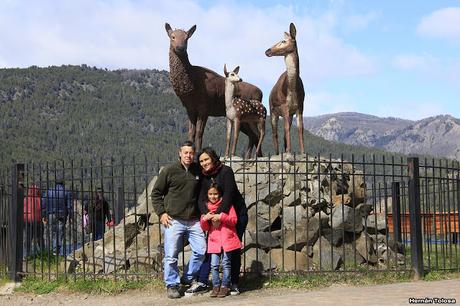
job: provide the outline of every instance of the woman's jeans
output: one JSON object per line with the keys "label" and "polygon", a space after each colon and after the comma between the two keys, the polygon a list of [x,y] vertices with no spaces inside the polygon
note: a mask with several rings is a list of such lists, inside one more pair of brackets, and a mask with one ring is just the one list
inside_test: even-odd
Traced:
{"label": "woman's jeans", "polygon": [[184,279],[190,283],[199,270],[206,253],[206,242],[199,220],[183,220],[173,219],[170,226],[167,228],[163,226],[164,234],[164,279],[167,286],[175,286],[180,284],[180,278],[178,268],[178,253],[183,250],[183,236],[189,241],[192,253],[187,267],[184,267]]}
{"label": "woman's jeans", "polygon": [[[226,252],[222,251],[222,253],[218,254],[211,254],[211,265],[212,279],[212,283],[213,287],[219,286],[230,287],[231,277],[230,275],[231,271],[231,252]],[[223,273],[222,282],[220,279],[219,273],[220,259],[222,259],[222,269]]]}

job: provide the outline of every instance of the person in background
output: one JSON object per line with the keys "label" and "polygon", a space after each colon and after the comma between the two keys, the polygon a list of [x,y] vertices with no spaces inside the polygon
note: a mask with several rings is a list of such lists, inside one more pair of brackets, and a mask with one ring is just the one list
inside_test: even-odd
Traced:
{"label": "person in background", "polygon": [[[208,213],[201,216],[200,220],[202,229],[208,233],[208,252],[211,256],[211,260],[212,282],[213,288],[210,296],[223,298],[229,294],[231,282],[231,262],[232,250],[241,249],[241,243],[237,235],[236,229],[237,217],[235,210],[231,205],[228,215],[224,212],[216,213],[222,202],[222,189],[215,183],[211,183],[208,189],[207,194],[208,201],[207,203]],[[221,261],[223,274],[221,282],[219,275],[220,260]]]}
{"label": "person in background", "polygon": [[88,224],[89,230],[87,231],[93,233],[93,240],[98,240],[102,238],[104,234],[105,230],[105,222],[107,219],[107,226],[109,227],[113,226],[112,216],[111,215],[109,205],[107,201],[104,197],[101,189],[98,189],[92,196],[87,209],[88,217]]}
{"label": "person in background", "polygon": [[65,249],[65,231],[67,220],[72,218],[73,214],[73,201],[72,192],[66,189],[64,183],[64,179],[58,178],[55,182],[55,187],[49,188],[42,197],[42,218],[46,228],[46,239],[49,248],[55,250],[57,255],[67,255],[65,251],[61,254],[62,248],[63,246]]}
{"label": "person in background", "polygon": [[39,186],[32,185],[28,188],[26,196],[24,199],[24,256],[28,256],[36,254],[38,250],[43,251],[43,225],[41,215],[41,198]]}

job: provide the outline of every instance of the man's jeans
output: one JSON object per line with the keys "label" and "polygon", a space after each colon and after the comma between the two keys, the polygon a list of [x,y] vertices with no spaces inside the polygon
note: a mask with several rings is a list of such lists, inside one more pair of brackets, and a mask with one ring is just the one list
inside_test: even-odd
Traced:
{"label": "man's jeans", "polygon": [[[225,252],[223,250],[221,254],[211,254],[211,263],[212,279],[212,283],[213,287],[221,285],[226,287],[230,287],[231,277],[231,252]],[[219,271],[219,264],[222,257],[222,270],[223,272],[222,283],[220,282]]]}
{"label": "man's jeans", "polygon": [[164,259],[164,279],[167,286],[180,285],[180,278],[178,268],[178,254],[183,248],[183,236],[189,241],[191,248],[191,255],[188,265],[184,269],[184,279],[189,282],[191,282],[198,272],[206,252],[206,242],[205,237],[198,220],[180,220],[174,219],[168,228],[162,226],[164,233],[164,250],[165,254]]}

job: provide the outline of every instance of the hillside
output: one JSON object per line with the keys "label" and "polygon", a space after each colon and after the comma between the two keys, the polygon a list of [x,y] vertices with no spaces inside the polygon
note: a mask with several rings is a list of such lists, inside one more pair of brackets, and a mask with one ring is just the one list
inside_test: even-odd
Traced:
{"label": "hillside", "polygon": [[[69,159],[94,159],[113,156],[117,158],[145,155],[149,158],[171,160],[177,157],[177,144],[187,138],[187,119],[185,111],[180,102],[173,92],[166,71],[150,70],[123,70],[111,71],[84,66],[34,67],[23,69],[0,69],[0,138],[2,142],[0,149],[0,157],[3,165],[13,160],[22,161],[43,161]],[[334,157],[340,156],[342,152],[358,154],[383,154],[383,151],[357,146],[349,146],[324,140],[307,132],[306,141],[307,151],[311,154],[330,154]],[[212,145],[221,153],[224,149],[225,121],[221,118],[210,118],[205,132],[203,146]],[[263,149],[265,155],[273,152],[269,120],[267,120],[267,131]],[[248,143],[244,135],[240,140],[239,151]],[[294,148],[297,147],[297,133],[294,131]]]}
{"label": "hillside", "polygon": [[379,148],[383,150],[401,153],[402,154],[419,154],[430,155],[441,158],[460,159],[460,120],[448,115],[444,115],[427,118],[417,121],[413,121],[395,118],[384,118],[356,113],[338,113],[312,117],[308,117],[304,118],[305,128],[314,134],[329,140],[356,145],[361,145]]}

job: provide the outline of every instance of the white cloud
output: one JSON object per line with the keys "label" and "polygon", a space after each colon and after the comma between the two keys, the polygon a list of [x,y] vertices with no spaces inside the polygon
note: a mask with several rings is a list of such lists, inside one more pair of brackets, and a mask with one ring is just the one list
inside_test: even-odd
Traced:
{"label": "white cloud", "polygon": [[435,11],[422,19],[417,28],[418,33],[423,36],[441,38],[446,39],[452,42],[460,44],[460,7],[449,7],[451,8],[446,8]]}
{"label": "white cloud", "polygon": [[416,73],[418,78],[424,78],[425,80],[436,81],[450,84],[457,88],[460,88],[460,80],[457,75],[460,75],[460,58],[437,57],[429,54],[401,54],[395,56],[392,61],[392,66],[403,71]]}
{"label": "white cloud", "polygon": [[335,36],[333,31],[338,25],[334,12],[326,11],[320,16],[299,15],[291,6],[279,5],[265,8],[225,2],[219,2],[209,8],[201,7],[197,1],[185,0],[170,1],[160,0],[154,2],[121,0],[113,1],[94,0],[60,1],[45,0],[38,2],[0,2],[0,56],[4,67],[26,67],[32,65],[42,66],[85,63],[92,66],[113,68],[149,68],[168,69],[168,42],[163,23],[168,22],[174,27],[187,29],[197,23],[197,30],[189,42],[189,56],[192,64],[208,67],[220,73],[225,62],[230,66],[240,65],[243,78],[263,88],[266,98],[271,87],[285,68],[282,58],[266,58],[264,51],[282,38],[284,31],[288,31],[290,21],[294,21],[297,27],[302,76],[307,86],[331,77],[365,75],[376,71],[373,59]]}
{"label": "white cloud", "polygon": [[438,60],[435,57],[428,55],[402,54],[400,55],[396,55],[393,60],[392,63],[394,67],[404,70],[421,70],[428,71],[436,69],[440,64]]}
{"label": "white cloud", "polygon": [[380,17],[380,14],[374,11],[363,14],[358,14],[349,16],[345,18],[344,22],[344,26],[347,31],[355,31],[364,29],[368,27],[370,23],[371,23],[376,20]]}
{"label": "white cloud", "polygon": [[307,93],[304,104],[304,116],[315,116],[325,114],[335,113],[340,112],[348,112],[355,111],[359,108],[353,103],[353,98],[349,94],[345,93],[333,93],[327,92],[321,91],[323,92],[313,92],[310,94]]}
{"label": "white cloud", "polygon": [[449,110],[444,109],[442,101],[400,101],[398,102],[388,103],[388,104],[377,106],[375,115],[382,117],[395,117],[412,120],[420,120],[429,117],[441,114],[447,114]]}

